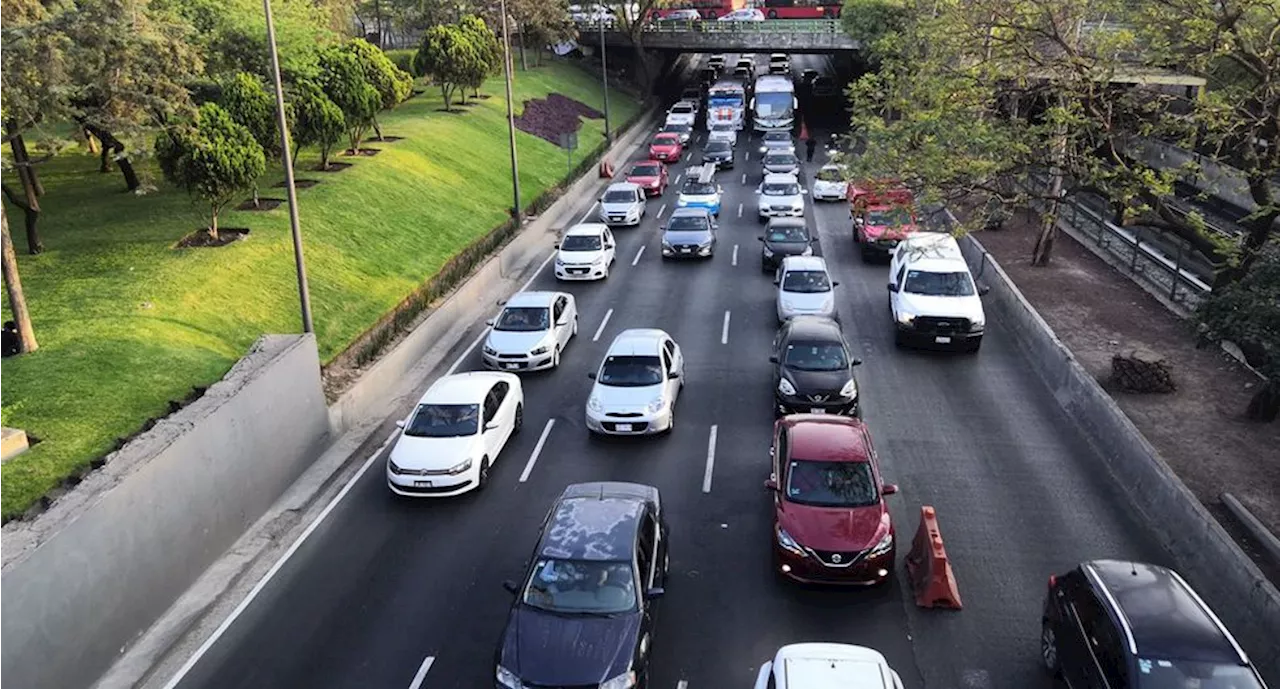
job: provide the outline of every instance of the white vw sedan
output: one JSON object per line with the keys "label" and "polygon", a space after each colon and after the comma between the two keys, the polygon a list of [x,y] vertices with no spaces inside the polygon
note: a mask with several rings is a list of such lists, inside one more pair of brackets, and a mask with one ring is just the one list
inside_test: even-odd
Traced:
{"label": "white vw sedan", "polygon": [[758,672],[755,689],[812,689],[820,687],[843,687],[863,689],[904,689],[901,679],[879,652],[867,647],[832,643],[798,643],[781,647],[772,661],[763,663]]}
{"label": "white vw sedan", "polygon": [[398,495],[420,497],[445,497],[458,495],[485,486],[491,467],[510,437],[521,429],[523,418],[523,392],[520,379],[515,374],[496,372],[470,372],[442,377],[432,385],[406,420],[396,422],[404,430],[390,453],[386,470],[389,489]]}
{"label": "white vw sedan", "polygon": [[607,279],[616,254],[616,246],[614,238],[607,225],[600,223],[582,223],[569,228],[556,246],[557,250],[554,267],[557,280],[588,280]]}
{"label": "white vw sedan", "polygon": [[665,331],[657,329],[630,329],[622,332],[612,342],[598,371],[587,374],[595,381],[586,406],[586,424],[590,432],[613,435],[644,435],[669,431],[674,427],[674,406],[684,383],[684,361],[680,348]]}
{"label": "white vw sedan", "polygon": [[529,371],[558,367],[563,349],[577,332],[578,315],[574,297],[567,293],[546,291],[518,292],[506,302],[502,311],[496,319],[487,322],[492,328],[485,341],[482,352],[482,358],[486,368],[511,371]]}

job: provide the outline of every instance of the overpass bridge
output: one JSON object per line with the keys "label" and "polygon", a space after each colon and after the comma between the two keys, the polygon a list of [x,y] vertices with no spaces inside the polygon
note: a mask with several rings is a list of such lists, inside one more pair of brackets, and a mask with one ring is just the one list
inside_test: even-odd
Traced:
{"label": "overpass bridge", "polygon": [[[641,31],[640,41],[646,51],[670,53],[766,53],[771,52],[835,54],[857,52],[860,44],[845,33],[839,19],[802,20],[737,21],[733,22],[660,20],[646,24]],[[608,48],[635,46],[631,36],[609,21],[603,27],[604,44]],[[595,22],[578,23],[579,35],[576,40],[581,45],[600,47],[602,26]]]}

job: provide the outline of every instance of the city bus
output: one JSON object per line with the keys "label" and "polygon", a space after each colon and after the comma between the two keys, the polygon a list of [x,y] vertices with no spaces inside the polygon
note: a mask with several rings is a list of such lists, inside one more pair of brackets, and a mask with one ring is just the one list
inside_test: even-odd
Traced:
{"label": "city bus", "polygon": [[675,0],[661,8],[651,10],[649,16],[650,20],[666,19],[671,13],[681,10],[693,9],[699,12],[704,20],[714,20],[729,13],[747,6],[746,0]]}
{"label": "city bus", "polygon": [[839,18],[841,10],[841,0],[764,0],[762,9],[768,19],[806,19]]}

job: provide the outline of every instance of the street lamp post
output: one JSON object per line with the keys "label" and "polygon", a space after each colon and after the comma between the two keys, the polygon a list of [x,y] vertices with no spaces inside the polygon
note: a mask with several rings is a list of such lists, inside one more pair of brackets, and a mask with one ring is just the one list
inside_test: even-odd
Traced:
{"label": "street lamp post", "polygon": [[607,53],[605,41],[604,22],[605,14],[601,5],[601,10],[598,16],[600,49],[602,64],[603,99],[604,105],[604,135],[606,142],[611,142],[610,116],[608,82],[607,73]]}
{"label": "street lamp post", "polygon": [[518,172],[518,166],[514,116],[513,92],[511,71],[512,65],[508,24],[508,18],[505,0],[501,0],[500,7],[503,42],[504,75],[506,96],[513,195],[513,206],[512,213],[515,226],[519,227],[522,223],[522,213]]}
{"label": "street lamp post", "polygon": [[281,154],[284,171],[289,211],[302,323],[304,333],[313,333],[314,330],[300,227],[293,167],[285,111],[285,105],[270,0],[263,1],[276,104],[277,122],[281,139]]}

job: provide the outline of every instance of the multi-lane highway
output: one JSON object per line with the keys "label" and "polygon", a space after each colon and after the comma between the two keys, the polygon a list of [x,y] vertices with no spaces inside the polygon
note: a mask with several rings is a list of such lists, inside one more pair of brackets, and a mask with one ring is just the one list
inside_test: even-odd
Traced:
{"label": "multi-lane highway", "polygon": [[[775,329],[772,280],[760,270],[754,187],[761,181],[757,148],[743,136],[734,169],[718,173],[725,192],[717,254],[706,262],[662,262],[659,225],[675,205],[678,185],[650,203],[648,218],[637,228],[616,230],[619,260],[605,283],[558,284],[548,269],[533,278],[528,289],[565,290],[577,297],[581,327],[556,371],[525,376],[525,429],[505,449],[484,492],[443,500],[405,500],[388,493],[379,458],[308,541],[181,682],[183,689],[492,687],[494,650],[511,598],[500,583],[520,576],[550,502],[570,482],[623,479],[659,487],[671,530],[671,578],[658,611],[651,686],[717,689],[751,687],[759,664],[786,643],[819,640],[862,644],[881,650],[909,688],[1050,687],[1037,662],[1040,603],[1048,576],[1090,557],[1118,557],[1167,562],[1125,510],[1123,496],[1098,469],[1102,466],[997,319],[988,320],[985,346],[974,356],[896,350],[887,310],[887,267],[861,263],[851,237],[846,204],[810,204],[808,215],[836,281],[841,321],[863,365],[857,370],[866,418],[881,456],[886,479],[902,487],[891,499],[904,557],[922,504],[936,506],[965,606],[959,613],[916,609],[901,572],[889,587],[872,591],[811,590],[783,584],[770,572],[771,498],[764,488],[772,423],[769,348]],[[635,327],[665,328],[682,345],[688,382],[677,407],[678,426],[669,436],[619,441],[590,438],[582,420],[589,379],[609,342],[621,330]],[[458,370],[480,369],[479,351],[467,350]],[[591,200],[584,199],[577,216],[592,215]],[[688,169],[684,162],[671,168],[673,181]],[[477,314],[476,336],[492,314]],[[807,180],[819,165],[806,165]]]}

